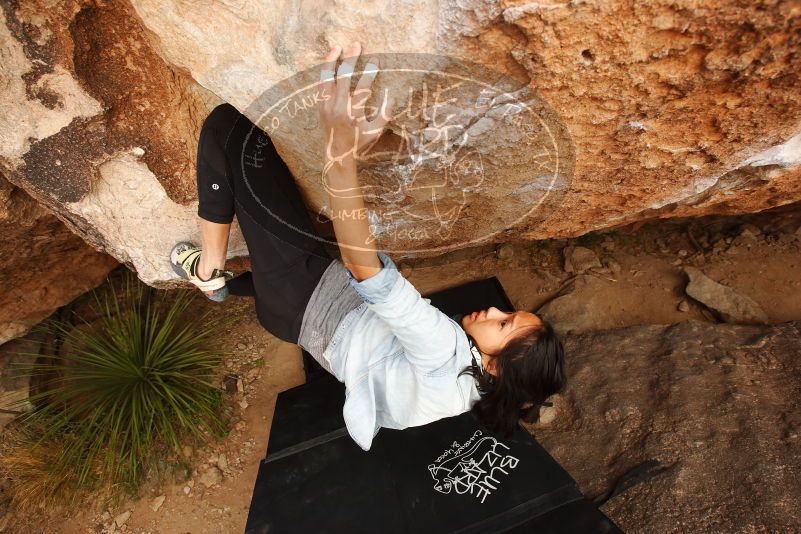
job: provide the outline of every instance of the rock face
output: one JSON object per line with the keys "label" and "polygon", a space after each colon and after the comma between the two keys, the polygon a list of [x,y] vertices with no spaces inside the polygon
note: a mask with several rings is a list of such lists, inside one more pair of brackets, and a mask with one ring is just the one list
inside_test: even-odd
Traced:
{"label": "rock face", "polygon": [[745,324],[768,324],[768,318],[763,309],[755,302],[747,296],[739,294],[732,289],[716,282],[704,275],[699,269],[692,267],[685,267],[684,270],[689,279],[686,289],[687,295],[719,313],[726,322]]}
{"label": "rock face", "polygon": [[[626,532],[793,532],[801,530],[801,514],[797,505],[801,496],[797,475],[801,470],[801,416],[796,401],[801,393],[801,339],[798,322],[767,327],[703,323],[692,321],[672,326],[633,327],[566,338],[569,386],[555,405],[559,410],[552,423],[533,426],[533,433],[566,469],[576,478],[586,495],[609,500],[601,508]],[[638,477],[646,480],[624,489]]]}
{"label": "rock face", "polygon": [[[99,251],[105,252],[137,271],[143,280],[152,283],[168,278],[170,244],[180,239],[197,240],[196,195],[193,171],[198,130],[208,111],[221,100],[194,83],[190,77],[166,65],[147,43],[144,32],[126,2],[99,4],[92,2],[9,2],[2,3],[0,31],[4,85],[0,97],[0,124],[4,133],[0,145],[0,168],[7,178],[50,209],[72,230]],[[231,254],[242,255],[246,250],[235,231]]]}
{"label": "rock face", "polygon": [[10,184],[0,176],[0,288],[0,345],[27,332],[29,328],[51,314],[54,310],[100,284],[118,263],[113,257],[95,250],[67,228],[58,218],[22,190]]}
{"label": "rock face", "polygon": [[[442,70],[464,59],[492,67],[505,80],[534,92],[537,114],[521,119],[511,101],[495,98],[485,106],[441,102],[459,124],[465,156],[441,165],[405,163],[393,166],[403,187],[369,199],[379,247],[408,254],[435,254],[444,246],[462,247],[476,237],[499,242],[521,236],[531,239],[572,236],[649,218],[750,212],[801,200],[801,144],[799,87],[801,18],[795,2],[760,2],[667,0],[658,4],[586,2],[504,3],[479,0],[410,1],[392,0],[337,4],[224,0],[196,5],[176,0],[137,0],[109,2],[29,0],[3,2],[0,27],[3,85],[0,95],[0,168],[10,181],[50,208],[67,226],[96,248],[137,270],[144,282],[162,287],[178,283],[165,258],[175,241],[197,239],[194,160],[199,127],[208,111],[223,100],[253,114],[252,102],[277,82],[317,65],[330,44],[361,40],[366,54],[422,52],[439,56]],[[326,194],[320,179],[321,142],[311,120],[270,134],[301,186],[311,211],[324,213]],[[383,141],[385,147],[411,142],[410,154],[423,155],[426,142],[449,130],[430,115],[394,119]],[[422,99],[423,75],[407,86],[378,76],[375,89],[414,90],[415,103]],[[448,232],[412,232],[421,214],[434,212]],[[530,140],[546,130],[553,135],[559,157]],[[233,258],[247,252],[236,230],[228,255]],[[548,213],[536,211],[541,196],[557,191]],[[492,81],[477,67],[465,74],[474,81]],[[382,220],[390,206],[395,214],[391,221]],[[380,183],[383,173],[363,178]]]}
{"label": "rock face", "polygon": [[602,292],[595,289],[601,284],[596,277],[589,275],[580,275],[567,284],[557,296],[538,309],[536,313],[550,323],[559,334],[563,334],[601,329],[606,320],[598,311],[604,309],[603,301],[606,297]]}

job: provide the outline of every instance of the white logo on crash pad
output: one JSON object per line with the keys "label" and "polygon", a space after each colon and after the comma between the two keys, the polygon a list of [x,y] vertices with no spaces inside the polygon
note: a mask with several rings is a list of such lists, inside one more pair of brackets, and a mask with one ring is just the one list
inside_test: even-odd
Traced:
{"label": "white logo on crash pad", "polygon": [[468,493],[475,496],[483,503],[490,494],[500,486],[500,475],[508,475],[511,470],[517,467],[520,460],[506,453],[510,448],[492,437],[485,436],[478,430],[462,445],[454,441],[451,447],[441,454],[428,468],[435,483],[434,489],[440,493],[447,494],[454,490],[459,495]]}
{"label": "white logo on crash pad", "polygon": [[219,189],[219,185],[215,183],[216,184],[212,184],[212,187],[214,190],[218,190]]}

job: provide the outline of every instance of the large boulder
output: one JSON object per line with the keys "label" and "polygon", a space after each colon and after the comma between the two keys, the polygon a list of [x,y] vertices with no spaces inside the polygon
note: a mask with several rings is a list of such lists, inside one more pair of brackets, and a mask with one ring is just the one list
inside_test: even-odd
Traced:
{"label": "large boulder", "polygon": [[[167,258],[175,241],[198,239],[194,161],[198,132],[203,119],[220,99],[194,82],[189,75],[166,64],[152,49],[131,7],[125,2],[102,3],[71,1],[59,2],[2,2],[0,33],[3,84],[0,94],[0,169],[8,179],[50,209],[71,230],[96,249],[135,269],[144,281],[152,283],[173,279]],[[247,252],[235,227],[231,254],[242,255]]]}
{"label": "large boulder", "polygon": [[[2,3],[0,31],[4,85],[0,91],[0,167],[11,182],[27,190],[95,248],[132,267],[150,285],[171,286],[177,281],[165,258],[175,241],[197,238],[194,168],[197,134],[204,116],[220,101],[230,102],[264,128],[260,97],[286,97],[295,82],[319,80],[315,68],[330,44],[361,40],[366,52],[387,54],[388,64],[403,67],[405,53],[428,53],[430,73],[401,78],[385,71],[377,77],[376,90],[389,89],[398,97],[413,89],[415,111],[393,121],[381,147],[388,148],[407,142],[405,158],[397,166],[385,161],[363,179],[380,187],[368,201],[379,246],[402,255],[431,254],[480,242],[525,238],[566,237],[651,218],[752,212],[800,200],[801,102],[797,97],[801,59],[797,52],[801,19],[792,3],[676,0],[646,5],[635,2],[549,2],[512,5],[474,0],[426,2],[403,0],[344,3],[244,2],[237,0],[191,3],[175,0],[136,0],[113,2],[27,0]],[[281,108],[291,118],[269,134],[300,184],[311,212],[325,214],[326,193],[320,179],[322,142],[312,112]],[[441,140],[443,116],[456,117],[462,154],[456,159],[421,157],[427,141]],[[431,102],[444,73],[458,72],[465,81],[455,101]],[[515,92],[467,102],[483,87],[518,88]],[[235,231],[229,257],[246,255],[246,249]]]}
{"label": "large boulder", "polygon": [[801,392],[801,340],[798,322],[769,326],[714,324],[690,321],[671,326],[642,326],[570,336],[565,339],[569,387],[557,400],[551,422],[535,425],[531,430],[562,465],[575,477],[586,494],[605,503],[602,509],[627,532],[795,532],[801,530],[801,514],[797,505],[801,496],[797,475],[801,470],[801,414],[796,405]]}

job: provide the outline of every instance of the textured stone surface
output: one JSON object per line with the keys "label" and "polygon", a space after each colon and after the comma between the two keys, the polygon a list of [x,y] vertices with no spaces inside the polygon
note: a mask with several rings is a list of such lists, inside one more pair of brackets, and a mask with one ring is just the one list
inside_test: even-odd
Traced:
{"label": "textured stone surface", "polygon": [[[0,165],[8,179],[48,206],[73,230],[94,246],[133,268],[151,285],[168,286],[177,283],[165,258],[177,239],[196,239],[194,161],[198,130],[206,113],[223,99],[245,111],[254,98],[279,81],[316,64],[330,44],[359,39],[367,52],[428,52],[476,61],[535,91],[563,121],[576,151],[573,179],[559,207],[541,224],[523,224],[513,232],[528,238],[565,237],[650,218],[752,212],[801,199],[801,103],[797,97],[801,59],[798,53],[801,8],[795,0],[758,2],[666,0],[655,3],[582,1],[529,3],[468,0],[421,1],[393,0],[333,4],[278,2],[143,0],[108,2],[31,0],[2,3],[2,71],[5,82],[0,97],[2,135]],[[490,174],[458,207],[451,198],[447,207],[482,230],[509,221],[541,183],[524,183],[531,168],[525,165]],[[290,135],[276,134],[274,141],[302,188],[312,212],[322,211],[325,195],[319,177],[320,143],[312,129],[298,129]],[[464,117],[477,144],[471,147],[497,169],[497,157],[524,162],[531,154],[492,109]],[[429,206],[423,186],[399,201],[409,211],[392,224],[401,230]],[[464,223],[447,236],[448,243],[469,240],[476,229]],[[441,235],[406,237],[418,248],[442,246]],[[441,181],[444,171],[429,168],[414,179],[426,184]],[[236,231],[228,257],[247,254]],[[392,125],[386,142],[402,139],[398,124]],[[388,247],[390,228],[384,228],[378,245]],[[498,234],[492,240],[507,241],[509,234]]]}
{"label": "textured stone surface", "polygon": [[58,218],[22,190],[10,184],[0,176],[0,285],[0,345],[27,332],[29,328],[48,316],[56,309],[103,282],[107,275],[118,263],[113,257],[95,250],[67,228]]}
{"label": "textured stone surface", "polygon": [[564,260],[564,270],[568,273],[580,273],[595,268],[601,269],[602,265],[596,254],[591,250],[587,248],[578,246],[567,246],[563,252]]}
{"label": "textured stone surface", "polygon": [[[247,41],[272,44],[265,52],[260,44],[241,52],[236,42],[223,43],[220,33],[202,30],[195,17],[191,24],[201,35],[183,31],[181,24],[188,15],[176,1],[165,10],[162,2],[134,0],[138,15],[158,36],[163,55],[188,70],[208,88],[244,109],[260,91],[283,76],[316,63],[328,44],[358,37],[369,51],[422,51],[452,54],[485,63],[522,80],[529,81],[566,122],[577,148],[577,164],[571,192],[559,212],[529,235],[533,237],[566,236],[649,217],[753,211],[799,199],[799,104],[793,87],[798,83],[799,58],[791,53],[798,44],[799,8],[794,2],[696,2],[668,1],[646,6],[631,2],[508,3],[475,1],[440,2],[437,7],[425,2],[375,2],[350,8],[334,7],[317,17],[304,17],[304,24],[269,24],[278,15],[298,20],[288,3],[258,9],[233,2],[214,3],[215,23],[241,27],[240,18],[258,21],[240,32],[253,34]],[[308,172],[309,156],[295,148],[287,158],[307,190],[315,191],[313,174]],[[406,38],[409,27],[437,28],[436,46]],[[211,59],[191,52],[191,44],[209,39],[221,46]],[[282,66],[267,80],[261,76],[269,68],[270,55]],[[280,148],[297,144],[297,139],[277,139]],[[478,197],[475,202],[495,208],[494,199]],[[386,32],[385,13],[392,13],[392,31]],[[256,65],[256,75],[240,67],[244,64]],[[235,59],[227,59],[229,50],[236,50]],[[351,31],[337,23],[345,19]],[[221,77],[219,71],[237,75]]]}
{"label": "textured stone surface", "polygon": [[606,319],[599,311],[605,308],[606,295],[597,289],[602,286],[602,282],[593,275],[579,275],[565,285],[558,295],[539,308],[536,313],[550,323],[559,334],[590,331],[602,328],[606,323]]}
{"label": "textured stone surface", "polygon": [[686,289],[687,295],[719,313],[722,318],[727,322],[745,324],[765,324],[769,322],[766,313],[758,304],[748,297],[740,294],[728,287],[712,280],[697,268],[685,266],[684,270],[689,279]]}
{"label": "textured stone surface", "polygon": [[[0,94],[0,108],[7,111],[0,120],[4,132],[0,163],[8,179],[50,208],[71,229],[97,250],[107,253],[137,271],[143,280],[153,284],[173,278],[167,257],[174,242],[185,239],[199,242],[194,167],[198,131],[204,117],[221,100],[194,83],[190,77],[170,67],[148,46],[142,29],[126,2],[101,3],[65,1],[46,11],[47,2],[3,2],[3,74],[9,81]],[[235,225],[231,246],[231,256],[247,254],[245,246]]]}
{"label": "textured stone surface", "polygon": [[[559,411],[551,424],[532,427],[533,433],[576,479],[587,496],[605,498],[619,491],[601,507],[625,532],[795,532],[801,529],[799,473],[801,469],[801,416],[795,400],[801,395],[801,338],[797,321],[769,327],[702,323],[693,320],[673,326],[643,326],[567,337],[568,388],[555,405]],[[638,471],[655,475],[624,491],[626,474]]]}

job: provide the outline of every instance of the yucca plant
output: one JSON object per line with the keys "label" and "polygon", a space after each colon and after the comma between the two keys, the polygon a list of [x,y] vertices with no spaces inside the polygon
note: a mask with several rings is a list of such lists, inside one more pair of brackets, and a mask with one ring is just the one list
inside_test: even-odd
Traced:
{"label": "yucca plant", "polygon": [[147,474],[168,456],[175,454],[187,439],[206,440],[223,436],[228,428],[221,414],[221,391],[215,384],[215,372],[223,355],[219,341],[231,321],[211,320],[209,313],[194,315],[192,305],[197,291],[179,290],[172,301],[146,298],[144,285],[128,272],[120,295],[113,286],[100,297],[97,290],[92,292],[99,320],[92,323],[84,321],[76,326],[57,320],[47,321],[41,327],[62,338],[65,344],[58,355],[39,357],[34,365],[24,371],[44,384],[44,389],[27,399],[35,408],[19,417],[15,426],[30,438],[28,454],[32,455],[31,465],[42,466],[38,459],[46,452],[47,468],[36,471],[53,491],[62,491],[66,483],[74,494],[117,487],[135,491]]}

